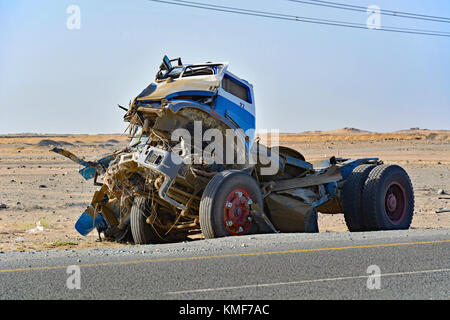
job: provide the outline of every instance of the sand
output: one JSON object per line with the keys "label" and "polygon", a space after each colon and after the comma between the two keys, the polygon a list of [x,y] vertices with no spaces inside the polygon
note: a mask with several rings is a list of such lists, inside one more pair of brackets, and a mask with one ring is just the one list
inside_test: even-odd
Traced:
{"label": "sand", "polygon": [[[74,228],[74,224],[80,215],[89,204],[93,193],[96,189],[91,180],[86,182],[78,173],[80,166],[61,156],[49,151],[52,145],[59,145],[88,160],[94,160],[126,145],[127,135],[43,135],[23,134],[0,136],[0,247],[0,251],[20,250],[68,249],[121,246],[121,244],[95,241],[99,238],[95,231],[86,237],[79,235]],[[450,228],[450,213],[436,213],[440,208],[450,208],[450,195],[437,194],[441,189],[450,194],[450,131],[437,131],[414,129],[388,133],[376,133],[350,128],[345,128],[328,132],[316,131],[297,134],[284,134],[280,136],[280,145],[289,146],[301,152],[308,161],[318,161],[332,156],[343,157],[379,157],[386,163],[398,164],[404,167],[410,176],[414,187],[416,201],[414,218],[411,227],[415,229]],[[331,215],[319,214],[319,232],[348,232],[343,215]],[[38,221],[40,228],[36,228]]]}

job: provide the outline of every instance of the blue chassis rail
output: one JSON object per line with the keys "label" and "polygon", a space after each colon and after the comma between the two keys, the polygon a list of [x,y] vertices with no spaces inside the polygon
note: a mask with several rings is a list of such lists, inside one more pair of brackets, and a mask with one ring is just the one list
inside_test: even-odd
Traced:
{"label": "blue chassis rail", "polygon": [[340,167],[339,168],[342,178],[341,180],[335,182],[331,182],[324,185],[327,194],[313,204],[314,207],[318,207],[328,201],[333,196],[336,194],[337,184],[346,180],[351,173],[357,166],[368,163],[378,162],[380,158],[361,158],[359,159],[346,159],[348,160],[340,159],[336,159],[339,163]]}

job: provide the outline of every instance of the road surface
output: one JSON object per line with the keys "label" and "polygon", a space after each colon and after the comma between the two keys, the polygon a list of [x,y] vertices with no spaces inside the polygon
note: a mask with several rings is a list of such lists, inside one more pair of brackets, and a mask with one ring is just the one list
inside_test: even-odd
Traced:
{"label": "road surface", "polygon": [[258,235],[195,241],[172,244],[133,246],[105,249],[61,250],[34,252],[12,252],[0,253],[0,299],[216,299],[395,299],[450,299],[450,229],[359,233],[279,234]]}

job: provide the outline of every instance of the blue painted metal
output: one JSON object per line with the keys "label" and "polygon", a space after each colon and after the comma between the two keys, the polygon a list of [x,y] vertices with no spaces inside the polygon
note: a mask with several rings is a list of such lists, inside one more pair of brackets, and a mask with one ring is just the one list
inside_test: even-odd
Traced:
{"label": "blue painted metal", "polygon": [[358,159],[350,159],[340,164],[340,171],[344,181],[347,178],[355,168],[360,165],[366,163],[373,161],[377,161],[380,159],[378,158],[362,158]]}
{"label": "blue painted metal", "polygon": [[51,151],[57,153],[66,157],[79,164],[83,166],[89,166],[91,165],[87,162],[74,155],[74,154],[66,150],[56,147],[55,147],[50,150]]}
{"label": "blue painted metal", "polygon": [[234,123],[225,117],[225,115],[212,108],[208,105],[193,101],[189,100],[176,100],[171,102],[168,107],[172,112],[176,113],[185,108],[192,108],[196,109],[201,110],[207,113],[211,116],[219,120],[229,127],[233,129],[238,129]]}
{"label": "blue painted metal", "polygon": [[337,188],[337,182],[330,182],[332,183],[328,183],[324,185],[325,187],[325,189],[327,193],[328,194],[332,196],[335,195]]}
{"label": "blue painted metal", "polygon": [[286,163],[309,170],[313,170],[313,166],[312,164],[305,161],[303,161],[299,159],[287,156],[286,159]]}
{"label": "blue painted metal", "polygon": [[99,160],[95,161],[91,164],[87,164],[87,166],[79,170],[79,172],[83,177],[86,181],[94,177],[97,170],[95,165],[100,163],[103,167],[107,168],[112,160],[114,159],[114,155],[109,155]]}
{"label": "blue painted metal", "polygon": [[327,201],[329,200],[329,199],[328,195],[324,195],[322,198],[317,201],[313,203],[312,204],[313,207],[317,207],[321,205]]}
{"label": "blue painted metal", "polygon": [[169,72],[172,68],[172,65],[169,58],[168,58],[166,54],[163,58],[163,62],[166,66],[166,67],[168,70]]}
{"label": "blue painted metal", "polygon": [[142,97],[147,96],[154,92],[156,90],[157,86],[155,83],[152,83],[144,89],[136,98],[136,99]]}
{"label": "blue painted metal", "polygon": [[86,180],[88,180],[94,178],[96,171],[96,169],[92,167],[88,166],[89,167],[85,167],[79,170],[80,175]]}
{"label": "blue painted metal", "polygon": [[196,96],[212,96],[216,93],[209,91],[193,90],[189,90],[187,91],[181,91],[170,94],[164,98],[168,100],[181,96],[191,96],[189,95]]}
{"label": "blue painted metal", "polygon": [[81,165],[85,167],[81,169],[80,168],[79,172],[86,181],[94,177],[99,165],[104,166],[102,167],[107,168],[112,160],[114,159],[114,155],[108,155],[101,159],[96,161],[90,162],[85,161],[79,158],[72,153],[66,150],[55,147],[49,150],[64,156]]}
{"label": "blue painted metal", "polygon": [[81,216],[80,216],[75,225],[75,229],[82,235],[85,236],[91,232],[92,230],[98,226],[102,227],[106,227],[107,226],[106,222],[101,214],[97,212],[95,222],[94,220],[85,210]]}
{"label": "blue painted metal", "polygon": [[[204,111],[206,113],[222,122],[230,128],[234,130],[243,129],[245,133],[244,129],[240,127],[238,123],[232,119],[233,121],[227,118],[226,113],[223,113],[223,110],[217,110],[216,108],[212,108],[208,105],[193,101],[187,100],[174,100],[169,104],[168,108],[175,113],[179,111],[184,108],[192,108]],[[253,137],[249,136],[249,138],[244,143],[246,147],[246,152],[249,152],[251,145],[253,141]],[[254,131],[249,133],[252,133],[250,134],[254,135]]]}
{"label": "blue painted metal", "polygon": [[[208,105],[189,100],[179,100],[171,101],[169,108],[175,113],[184,108],[193,108],[202,110],[221,121],[229,127],[235,130],[238,129],[242,129],[245,133],[249,132],[250,141],[254,141],[254,133],[255,125],[255,117],[242,107],[219,95],[216,99],[215,105],[212,108]],[[172,94],[175,95],[180,94],[181,96],[187,94],[182,94],[182,92]],[[206,92],[211,96],[212,92]]]}
{"label": "blue painted metal", "polygon": [[[216,112],[229,117],[245,132],[255,128],[255,117],[242,107],[219,95],[218,94],[214,107]],[[252,141],[254,137],[250,137]]]}

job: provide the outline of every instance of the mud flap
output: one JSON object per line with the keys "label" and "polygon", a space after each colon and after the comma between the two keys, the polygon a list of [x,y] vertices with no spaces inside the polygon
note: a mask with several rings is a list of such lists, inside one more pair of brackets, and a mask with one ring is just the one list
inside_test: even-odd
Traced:
{"label": "mud flap", "polygon": [[305,232],[308,233],[317,233],[319,232],[318,221],[318,214],[316,209],[314,209],[311,213],[305,220]]}
{"label": "mud flap", "polygon": [[293,198],[273,193],[266,197],[266,202],[269,209],[273,225],[281,232],[318,232],[317,219],[317,212],[313,206]]}

